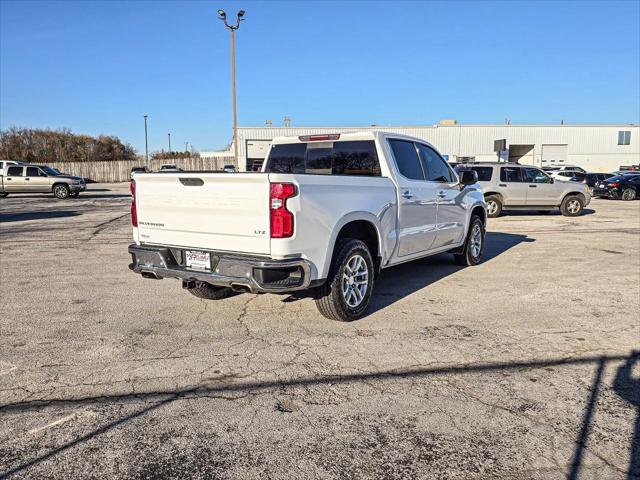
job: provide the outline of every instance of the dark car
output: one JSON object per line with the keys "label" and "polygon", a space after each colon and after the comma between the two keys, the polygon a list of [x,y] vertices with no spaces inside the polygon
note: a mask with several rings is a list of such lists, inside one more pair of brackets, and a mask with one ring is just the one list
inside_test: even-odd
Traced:
{"label": "dark car", "polygon": [[592,194],[593,189],[598,182],[605,180],[614,176],[614,174],[608,173],[588,173],[584,174],[579,174],[574,176],[570,180],[582,183],[588,185],[589,189]]}
{"label": "dark car", "polygon": [[602,181],[597,182],[593,190],[593,195],[600,198],[607,198],[627,200],[634,200],[640,196],[640,174],[627,174],[612,177]]}

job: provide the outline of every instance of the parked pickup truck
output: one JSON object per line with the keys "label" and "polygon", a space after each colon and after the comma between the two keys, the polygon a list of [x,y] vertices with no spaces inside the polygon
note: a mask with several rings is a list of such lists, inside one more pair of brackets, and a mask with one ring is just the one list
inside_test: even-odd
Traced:
{"label": "parked pickup truck", "polygon": [[419,139],[382,132],[364,132],[275,138],[261,172],[232,175],[206,172],[136,173],[131,184],[132,200],[131,211],[135,244],[129,246],[132,261],[130,269],[148,279],[177,278],[196,297],[219,300],[233,291],[260,293],[266,292],[279,293],[311,289],[321,314],[331,319],[349,321],[361,317],[370,301],[376,277],[384,268],[442,252],[450,252],[460,265],[475,265],[480,262],[484,244],[486,217],[486,205],[474,171],[466,171],[459,177],[431,145]]}
{"label": "parked pickup truck", "polygon": [[83,178],[61,174],[60,172],[50,167],[42,165],[34,165],[21,163],[16,165],[9,165],[5,167],[4,173],[0,178],[0,196],[4,197],[14,193],[52,193],[57,199],[64,199],[78,196],[80,192],[86,190],[86,184]]}

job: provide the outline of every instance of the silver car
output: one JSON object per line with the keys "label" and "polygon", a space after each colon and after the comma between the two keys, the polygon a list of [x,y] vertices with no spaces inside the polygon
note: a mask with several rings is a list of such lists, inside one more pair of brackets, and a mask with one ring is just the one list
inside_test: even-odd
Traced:
{"label": "silver car", "polygon": [[589,204],[591,198],[586,185],[575,182],[562,182],[556,181],[545,172],[538,167],[508,163],[476,163],[458,167],[458,170],[470,169],[477,173],[480,186],[482,187],[487,205],[488,217],[498,217],[503,210],[534,210],[542,212],[548,212],[558,208],[564,216],[577,216],[581,214],[585,206]]}

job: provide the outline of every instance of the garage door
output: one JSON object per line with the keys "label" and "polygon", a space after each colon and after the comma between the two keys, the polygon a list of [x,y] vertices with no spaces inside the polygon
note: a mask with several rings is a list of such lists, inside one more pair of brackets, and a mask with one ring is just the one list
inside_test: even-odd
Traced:
{"label": "garage door", "polygon": [[247,140],[247,159],[260,160],[264,159],[267,155],[271,142],[270,140]]}
{"label": "garage door", "polygon": [[555,164],[562,164],[566,162],[567,156],[567,144],[556,144],[554,145],[542,145],[542,166],[547,166]]}

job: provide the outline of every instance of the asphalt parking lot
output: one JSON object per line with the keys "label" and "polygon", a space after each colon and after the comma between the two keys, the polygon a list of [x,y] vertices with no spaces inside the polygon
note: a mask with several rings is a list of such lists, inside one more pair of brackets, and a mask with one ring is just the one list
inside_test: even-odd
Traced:
{"label": "asphalt parking lot", "polygon": [[319,316],[311,299],[286,296],[241,294],[218,302],[195,299],[174,280],[150,281],[128,272],[130,240],[128,185],[94,185],[77,199],[58,201],[46,196],[12,196],[0,200],[0,269],[2,293],[0,309],[0,478],[253,478],[596,479],[640,478],[640,359],[633,351],[640,348],[640,202],[594,200],[583,217],[515,213],[489,221],[485,263],[462,270],[446,254],[387,270],[378,282],[368,317],[346,325]]}

